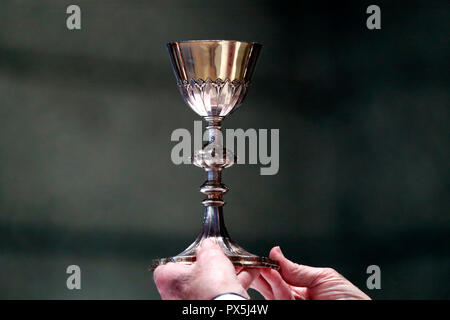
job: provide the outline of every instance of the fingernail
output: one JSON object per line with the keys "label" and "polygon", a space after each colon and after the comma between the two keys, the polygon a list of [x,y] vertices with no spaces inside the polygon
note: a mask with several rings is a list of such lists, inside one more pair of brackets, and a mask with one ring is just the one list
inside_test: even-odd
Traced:
{"label": "fingernail", "polygon": [[281,246],[277,246],[277,247],[279,251],[282,256],[283,258],[284,256],[284,255],[280,247]]}

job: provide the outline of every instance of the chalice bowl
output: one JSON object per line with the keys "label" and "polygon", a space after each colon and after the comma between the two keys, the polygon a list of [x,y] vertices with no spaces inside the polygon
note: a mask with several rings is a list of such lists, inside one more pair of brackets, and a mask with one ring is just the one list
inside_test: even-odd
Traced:
{"label": "chalice bowl", "polygon": [[262,46],[257,43],[251,42],[216,40],[202,40],[198,41],[184,41],[168,43],[167,47],[180,91],[186,103],[200,116],[207,122],[206,126],[208,141],[201,150],[196,150],[192,159],[193,164],[207,171],[207,179],[199,189],[206,197],[203,203],[205,210],[201,232],[194,242],[184,251],[173,257],[154,259],[149,269],[153,270],[159,265],[171,262],[189,264],[195,263],[196,253],[203,240],[209,238],[219,245],[225,254],[235,266],[250,267],[265,267],[278,269],[279,265],[275,260],[250,253],[231,240],[225,226],[223,215],[223,194],[229,190],[221,181],[221,174],[224,169],[231,166],[236,162],[236,158],[232,151],[225,149],[222,144],[221,122],[228,115],[239,107],[245,98],[255,65]]}

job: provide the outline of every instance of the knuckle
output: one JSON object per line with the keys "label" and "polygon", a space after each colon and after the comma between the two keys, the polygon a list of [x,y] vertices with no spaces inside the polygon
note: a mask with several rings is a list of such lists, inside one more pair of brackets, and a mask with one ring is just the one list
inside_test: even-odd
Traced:
{"label": "knuckle", "polygon": [[325,274],[330,275],[335,275],[339,273],[335,270],[335,269],[327,267],[328,268],[325,268],[321,271]]}
{"label": "knuckle", "polygon": [[[178,273],[174,272],[174,268],[176,267],[174,263],[171,262],[164,265],[159,266],[154,270],[153,274],[153,278],[157,286],[167,282],[177,274]],[[173,276],[171,278],[170,274],[171,275]]]}
{"label": "knuckle", "polygon": [[297,263],[293,263],[290,265],[291,269],[299,271],[297,270],[301,270],[302,266],[301,264]]}
{"label": "knuckle", "polygon": [[325,279],[336,278],[340,276],[338,272],[335,269],[327,267],[326,268],[322,268],[322,269],[319,273],[318,279]]}
{"label": "knuckle", "polygon": [[296,277],[300,277],[302,273],[302,265],[301,265],[297,263],[292,262],[292,263],[287,265],[286,271],[291,274],[295,276]]}

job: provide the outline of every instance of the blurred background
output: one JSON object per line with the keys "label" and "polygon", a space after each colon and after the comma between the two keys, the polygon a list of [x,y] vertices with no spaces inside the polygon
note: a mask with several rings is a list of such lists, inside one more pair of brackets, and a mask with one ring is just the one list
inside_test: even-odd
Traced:
{"label": "blurred background", "polygon": [[[237,165],[224,172],[223,181],[232,189],[226,196],[225,219],[231,237],[251,252],[266,256],[272,247],[279,244],[288,258],[305,265],[333,267],[375,299],[413,299],[450,298],[449,107],[449,9],[447,1],[307,1],[292,8],[275,1],[228,1],[58,0],[23,1],[1,0],[0,13],[0,299],[160,299],[147,267],[153,258],[175,255],[189,245],[199,233],[203,213],[202,196],[197,190],[205,178],[204,171],[191,165],[174,165],[169,157],[175,142],[170,141],[171,132],[179,127],[193,131],[193,121],[200,118],[182,102],[164,45],[168,41],[192,39],[228,39],[258,41],[264,45],[247,99],[241,108],[224,122],[224,128],[280,129],[280,170],[276,176],[260,176],[260,165]],[[82,30],[70,31],[66,28],[66,7],[71,4],[80,5]],[[381,7],[381,30],[366,29],[366,8],[373,3]],[[73,264],[81,266],[81,290],[66,289],[66,267]],[[366,289],[366,268],[373,264],[381,267],[381,290]]]}

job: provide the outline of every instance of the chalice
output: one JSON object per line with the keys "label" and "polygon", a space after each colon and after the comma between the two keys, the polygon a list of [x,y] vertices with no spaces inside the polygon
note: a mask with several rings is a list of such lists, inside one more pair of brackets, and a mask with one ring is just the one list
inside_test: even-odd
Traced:
{"label": "chalice", "polygon": [[205,207],[202,229],[195,241],[187,248],[176,256],[165,258],[155,259],[150,267],[152,271],[159,265],[171,262],[189,264],[195,263],[196,253],[203,240],[209,238],[219,245],[225,254],[235,266],[250,267],[265,267],[278,269],[279,265],[275,260],[250,253],[231,240],[224,223],[223,212],[224,201],[222,195],[229,190],[221,181],[221,174],[224,169],[230,167],[236,162],[236,158],[232,151],[224,148],[222,144],[221,124],[223,119],[239,107],[245,98],[258,56],[263,45],[253,42],[214,40],[168,42],[167,47],[180,91],[185,102],[200,116],[207,122],[206,128],[208,141],[201,150],[196,150],[192,159],[193,164],[204,169],[207,173],[207,179],[199,189],[206,197],[202,203]]}

